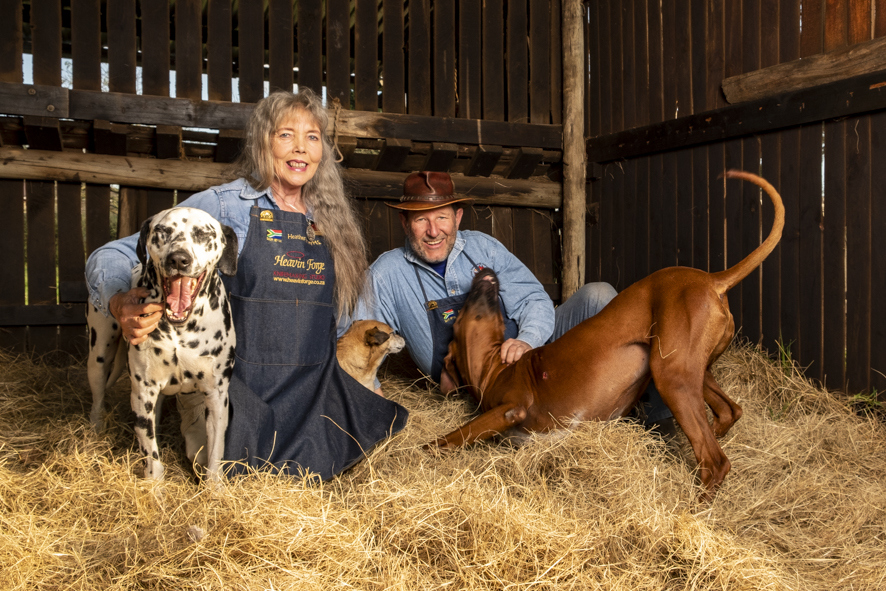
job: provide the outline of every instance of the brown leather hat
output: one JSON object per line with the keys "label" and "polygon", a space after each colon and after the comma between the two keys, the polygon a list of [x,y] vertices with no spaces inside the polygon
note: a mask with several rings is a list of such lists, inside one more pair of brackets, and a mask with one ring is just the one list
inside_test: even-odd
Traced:
{"label": "brown leather hat", "polygon": [[462,201],[472,201],[471,197],[453,194],[454,188],[450,175],[445,172],[422,171],[410,174],[404,181],[403,190],[403,196],[398,204],[385,203],[389,206],[396,209],[414,211],[434,209]]}

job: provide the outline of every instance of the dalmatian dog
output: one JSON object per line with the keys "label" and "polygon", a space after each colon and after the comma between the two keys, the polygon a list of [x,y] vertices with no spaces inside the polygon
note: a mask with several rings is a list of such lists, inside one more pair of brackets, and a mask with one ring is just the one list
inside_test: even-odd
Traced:
{"label": "dalmatian dog", "polygon": [[218,482],[228,418],[228,388],[234,365],[235,334],[228,297],[218,272],[231,276],[236,273],[238,246],[235,232],[200,209],[180,207],[163,211],[145,221],[141,228],[137,251],[140,264],[133,269],[132,286],[146,287],[151,292],[144,302],[165,302],[165,310],[157,327],[144,342],[130,347],[121,337],[121,329],[113,316],[105,316],[92,305],[87,310],[90,340],[87,370],[93,401],[90,419],[97,432],[103,429],[102,415],[105,390],[121,375],[127,355],[132,386],[131,402],[136,418],[135,429],[141,452],[146,458],[145,477],[162,481],[164,468],[159,458],[156,429],[163,397],[176,394],[182,416],[181,429],[186,441],[186,452],[190,460],[205,468],[209,480]]}

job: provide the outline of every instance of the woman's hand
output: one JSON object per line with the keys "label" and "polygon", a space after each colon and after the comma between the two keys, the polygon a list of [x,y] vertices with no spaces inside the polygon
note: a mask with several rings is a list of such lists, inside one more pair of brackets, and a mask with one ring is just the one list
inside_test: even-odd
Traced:
{"label": "woman's hand", "polygon": [[144,303],[140,301],[150,295],[150,291],[143,287],[136,287],[125,293],[121,292],[112,296],[109,302],[110,312],[121,326],[123,338],[133,345],[137,345],[146,340],[148,335],[157,327],[165,306],[161,303]]}

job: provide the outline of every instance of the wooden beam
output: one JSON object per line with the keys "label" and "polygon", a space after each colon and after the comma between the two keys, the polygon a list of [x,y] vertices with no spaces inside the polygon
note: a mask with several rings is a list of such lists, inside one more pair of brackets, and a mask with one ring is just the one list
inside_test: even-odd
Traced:
{"label": "wooden beam", "polygon": [[873,40],[845,47],[827,53],[810,56],[724,79],[721,85],[728,102],[732,104],[760,99],[771,96],[845,80],[852,77],[876,72],[886,69],[886,37],[880,37]]}
{"label": "wooden beam", "polygon": [[582,14],[584,3],[564,1],[562,7],[563,105],[563,243],[562,300],[566,300],[585,283],[585,189],[586,163],[582,143],[584,136],[584,44]]}
{"label": "wooden beam", "polygon": [[0,306],[0,326],[4,327],[15,326],[42,326],[75,325],[85,324],[85,306],[81,304],[51,305],[34,305]]}
{"label": "wooden beam", "polygon": [[[229,181],[229,165],[215,162],[191,162],[90,154],[79,152],[56,152],[33,150],[5,146],[0,148],[0,178],[39,180],[52,180],[101,184],[117,184],[133,187],[176,189],[187,191],[198,191]],[[504,205],[553,209],[561,206],[561,189],[559,183],[547,181],[535,181],[480,178],[452,175],[456,192],[474,197],[480,205]],[[354,197],[381,199],[398,199],[402,194],[402,183],[408,173],[370,171],[349,169],[344,171],[347,188]]]}
{"label": "wooden beam", "polygon": [[[254,107],[251,103],[236,103],[67,89],[44,86],[0,83],[0,113],[11,115],[35,115],[91,121],[95,120],[148,125],[166,125],[215,129],[243,129]],[[460,144],[490,144],[535,147],[558,150],[562,148],[562,126],[548,125],[357,111],[342,109],[331,119],[329,133],[364,138],[402,138],[423,142],[446,142]]]}
{"label": "wooden beam", "polygon": [[847,80],[700,113],[651,125],[588,139],[586,143],[588,162],[605,162],[734,138],[842,117],[886,109],[886,70],[875,73],[858,76]]}

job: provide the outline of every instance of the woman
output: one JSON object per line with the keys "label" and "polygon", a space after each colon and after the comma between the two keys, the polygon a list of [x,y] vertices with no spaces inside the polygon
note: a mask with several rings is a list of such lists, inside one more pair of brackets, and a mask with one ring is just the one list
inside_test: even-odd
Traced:
{"label": "woman", "polygon": [[[237,341],[236,360],[229,392],[232,411],[225,442],[225,459],[238,461],[234,469],[269,466],[291,474],[305,469],[327,479],[348,468],[378,441],[403,428],[408,413],[402,407],[367,390],[340,369],[335,359],[336,324],[344,324],[356,305],[367,267],[367,251],[356,216],[344,191],[340,169],[326,131],[329,117],[316,94],[306,88],[297,94],[279,91],[258,102],[247,126],[246,146],[236,165],[237,180],[193,195],[179,205],[203,209],[236,231],[240,248],[237,276],[224,281],[231,298]],[[119,320],[125,337],[134,345],[144,340],[159,322],[162,305],[139,303],[147,294],[139,288],[129,290],[130,271],[137,261],[135,250],[137,235],[108,244],[91,255],[86,268],[91,303]],[[182,432],[202,429],[200,397],[179,398],[179,407],[183,412]]]}

